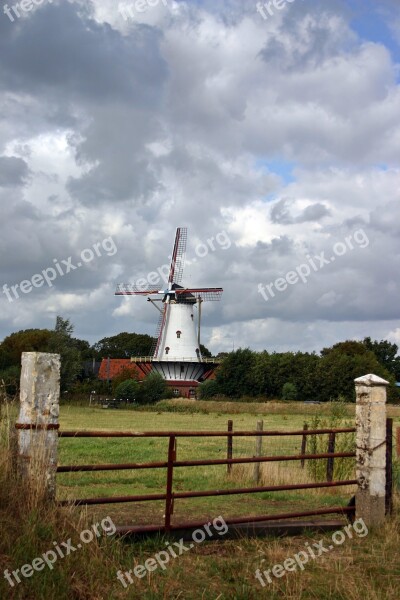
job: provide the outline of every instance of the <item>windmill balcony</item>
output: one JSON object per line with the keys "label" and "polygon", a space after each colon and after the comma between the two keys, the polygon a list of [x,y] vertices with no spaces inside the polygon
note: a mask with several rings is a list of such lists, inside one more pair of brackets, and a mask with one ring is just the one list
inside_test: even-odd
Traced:
{"label": "windmill balcony", "polygon": [[[160,362],[161,359],[154,358],[153,356],[139,356],[137,357],[131,357],[131,362],[139,362],[143,363]],[[174,357],[173,360],[175,362],[199,362],[199,360],[197,356],[191,358],[187,357],[178,358]],[[209,364],[220,364],[222,359],[212,358],[202,358],[200,362],[204,363]],[[165,358],[165,362],[169,362],[169,360]]]}

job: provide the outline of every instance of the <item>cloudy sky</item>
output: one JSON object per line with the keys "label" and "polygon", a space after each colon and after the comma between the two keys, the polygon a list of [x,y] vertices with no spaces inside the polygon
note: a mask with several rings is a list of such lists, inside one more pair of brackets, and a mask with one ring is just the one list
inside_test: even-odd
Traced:
{"label": "cloudy sky", "polygon": [[399,0],[279,0],[269,10],[249,0],[132,0],[39,0],[26,12],[2,1],[0,7],[0,339],[20,328],[53,327],[57,313],[72,320],[76,336],[93,341],[123,331],[154,333],[158,314],[144,298],[115,298],[116,283],[136,280],[168,262],[177,226],[188,226],[188,246],[184,285],[224,287],[223,301],[204,306],[203,342],[215,352],[240,347],[271,350],[316,350],[348,338],[387,338],[400,344],[400,21]]}

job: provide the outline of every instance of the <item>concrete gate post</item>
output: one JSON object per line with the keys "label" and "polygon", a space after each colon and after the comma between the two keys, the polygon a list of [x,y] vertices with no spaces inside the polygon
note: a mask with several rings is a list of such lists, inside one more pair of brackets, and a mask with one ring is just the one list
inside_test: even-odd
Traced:
{"label": "concrete gate post", "polygon": [[59,402],[60,390],[60,355],[34,352],[23,352],[22,357],[22,366],[20,388],[20,412],[16,427],[18,435],[18,466],[19,472],[28,489],[47,499],[54,499],[56,486],[55,479],[57,462]]}
{"label": "concrete gate post", "polygon": [[386,406],[387,392],[386,388],[389,382],[373,374],[369,374],[355,379],[356,395],[356,475],[358,482],[358,490],[356,494],[356,518],[362,518],[367,526],[371,527],[380,525],[385,520],[386,454]]}

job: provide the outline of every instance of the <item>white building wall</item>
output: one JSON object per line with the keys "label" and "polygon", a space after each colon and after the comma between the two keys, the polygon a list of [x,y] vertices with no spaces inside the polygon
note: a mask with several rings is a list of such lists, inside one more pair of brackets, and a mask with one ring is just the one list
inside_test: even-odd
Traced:
{"label": "white building wall", "polygon": [[[201,355],[195,352],[198,347],[197,330],[194,310],[196,305],[190,304],[178,304],[170,303],[168,306],[166,320],[163,335],[157,356],[158,360],[174,361],[191,360],[201,359]],[[165,350],[169,348],[168,352]]]}

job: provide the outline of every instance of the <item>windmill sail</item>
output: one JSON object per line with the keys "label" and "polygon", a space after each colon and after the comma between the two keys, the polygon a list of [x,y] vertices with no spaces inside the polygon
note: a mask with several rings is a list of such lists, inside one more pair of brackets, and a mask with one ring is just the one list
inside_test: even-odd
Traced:
{"label": "windmill sail", "polygon": [[174,247],[172,255],[169,275],[168,282],[171,286],[173,283],[180,284],[182,279],[186,251],[187,237],[187,228],[177,228],[175,239]]}
{"label": "windmill sail", "polygon": [[159,320],[157,326],[156,337],[151,349],[152,355],[156,358],[157,356],[165,325],[168,305],[165,303],[162,311],[159,316]]}

